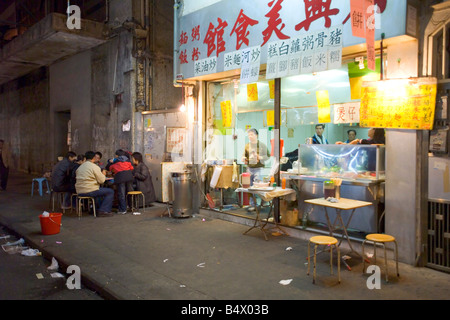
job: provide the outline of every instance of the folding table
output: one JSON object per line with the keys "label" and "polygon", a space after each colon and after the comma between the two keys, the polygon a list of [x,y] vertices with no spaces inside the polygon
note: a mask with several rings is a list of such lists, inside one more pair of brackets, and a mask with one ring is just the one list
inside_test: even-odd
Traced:
{"label": "folding table", "polygon": [[[273,212],[273,199],[279,197],[283,197],[295,194],[295,190],[288,188],[282,189],[280,186],[275,188],[239,188],[234,191],[237,192],[246,192],[251,194],[253,198],[255,205],[256,217],[254,225],[242,234],[246,234],[254,228],[258,228],[264,234],[265,240],[268,240],[266,233],[264,229],[268,222],[269,218]],[[260,197],[264,201],[270,202],[270,209],[266,220],[264,224],[262,220],[260,214],[260,206],[256,205],[256,196]],[[273,218],[275,227],[283,233],[286,234],[286,232],[280,228],[278,224],[277,219]]]}
{"label": "folding table", "polygon": [[[354,252],[360,256],[361,256],[358,252],[353,249],[351,242],[348,235],[347,229],[350,222],[356,209],[363,207],[372,205],[372,203],[370,202],[363,201],[344,198],[337,199],[339,202],[331,202],[323,198],[318,198],[314,199],[308,199],[303,202],[324,207],[325,211],[326,218],[330,236],[333,236],[333,233],[335,230],[342,229],[343,231],[342,237],[338,244],[339,247],[345,237],[352,252]],[[328,215],[327,208],[332,208],[336,209],[336,217],[332,225]],[[346,224],[344,222],[341,215],[341,210],[352,210],[349,218]],[[336,227],[336,222],[339,224]]]}

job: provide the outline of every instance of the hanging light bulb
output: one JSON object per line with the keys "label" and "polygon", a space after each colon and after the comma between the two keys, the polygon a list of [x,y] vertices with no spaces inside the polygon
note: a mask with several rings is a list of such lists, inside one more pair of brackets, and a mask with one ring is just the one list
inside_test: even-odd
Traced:
{"label": "hanging light bulb", "polygon": [[179,109],[180,112],[185,112],[186,110],[186,106],[183,104],[182,104]]}

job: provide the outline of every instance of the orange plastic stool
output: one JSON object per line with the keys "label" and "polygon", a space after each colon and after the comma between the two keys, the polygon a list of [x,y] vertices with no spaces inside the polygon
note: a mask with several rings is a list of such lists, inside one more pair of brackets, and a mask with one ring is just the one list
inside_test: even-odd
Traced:
{"label": "orange plastic stool", "polygon": [[389,242],[393,242],[395,246],[395,255],[396,263],[397,277],[399,277],[398,258],[398,249],[396,240],[393,236],[385,234],[368,234],[362,244],[363,269],[363,274],[365,270],[364,247],[365,243],[368,242],[372,242],[374,247],[374,253],[375,265],[376,263],[376,245],[377,243],[382,245],[384,249],[385,264],[386,282],[388,282],[388,272],[387,259],[386,248],[385,243]]}
{"label": "orange plastic stool", "polygon": [[328,236],[314,236],[309,239],[308,246],[308,264],[307,275],[309,275],[310,267],[310,242],[315,244],[314,249],[314,253],[313,276],[313,284],[315,283],[316,273],[316,263],[317,247],[320,245],[330,246],[330,274],[333,274],[333,268],[332,263],[333,259],[332,254],[332,246],[336,247],[338,254],[338,279],[339,283],[341,282],[340,273],[340,251],[337,245],[338,241],[336,238]]}

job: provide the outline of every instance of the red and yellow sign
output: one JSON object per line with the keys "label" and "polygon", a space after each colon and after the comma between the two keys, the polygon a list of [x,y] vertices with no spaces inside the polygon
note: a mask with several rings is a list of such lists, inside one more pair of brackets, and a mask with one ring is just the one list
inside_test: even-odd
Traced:
{"label": "red and yellow sign", "polygon": [[363,83],[360,110],[360,127],[370,127],[393,128],[423,130],[432,130],[433,126],[435,110],[437,85],[437,78],[420,78],[389,80]]}
{"label": "red and yellow sign", "polygon": [[220,102],[221,106],[222,118],[222,123],[223,127],[231,127],[232,121],[232,112],[231,101],[229,100],[225,101]]}
{"label": "red and yellow sign", "polygon": [[258,99],[258,92],[257,83],[252,83],[247,85],[247,101],[251,102],[252,101],[257,101]]}

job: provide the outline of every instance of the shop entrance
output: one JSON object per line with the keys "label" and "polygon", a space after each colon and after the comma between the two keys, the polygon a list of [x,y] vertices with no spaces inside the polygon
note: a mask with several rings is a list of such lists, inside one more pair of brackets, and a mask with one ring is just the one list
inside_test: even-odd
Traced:
{"label": "shop entrance", "polygon": [[[374,205],[363,209],[364,213],[353,219],[350,229],[359,237],[384,230],[382,217],[383,209],[382,195],[385,178],[385,146],[350,144],[353,139],[368,139],[370,128],[359,127],[356,111],[360,98],[358,90],[364,80],[379,79],[381,73],[361,69],[361,65],[353,60],[339,69],[282,78],[279,93],[281,98],[280,113],[279,146],[274,123],[275,95],[274,80],[267,80],[262,74],[256,83],[240,84],[238,79],[231,78],[207,82],[207,92],[204,160],[207,166],[204,207],[230,214],[251,218],[255,216],[254,205],[245,195],[234,192],[242,183],[245,173],[251,173],[251,184],[258,183],[270,184],[270,178],[275,171],[280,173],[279,184],[285,177],[288,186],[298,191],[296,200],[279,201],[281,224],[301,228],[326,229],[326,221],[319,209],[305,205],[304,199],[322,197],[322,186],[324,181],[334,178],[345,179],[341,196],[370,202]],[[329,100],[328,111],[324,114],[318,107],[318,92],[326,92]],[[347,111],[345,121],[336,120],[339,107]],[[270,207],[268,203],[258,201],[262,217]],[[248,148],[253,142],[255,147],[253,164],[249,162],[252,155]],[[280,151],[280,162],[276,163],[275,150],[277,146]],[[376,143],[384,145],[384,132],[382,128],[383,140]]]}

